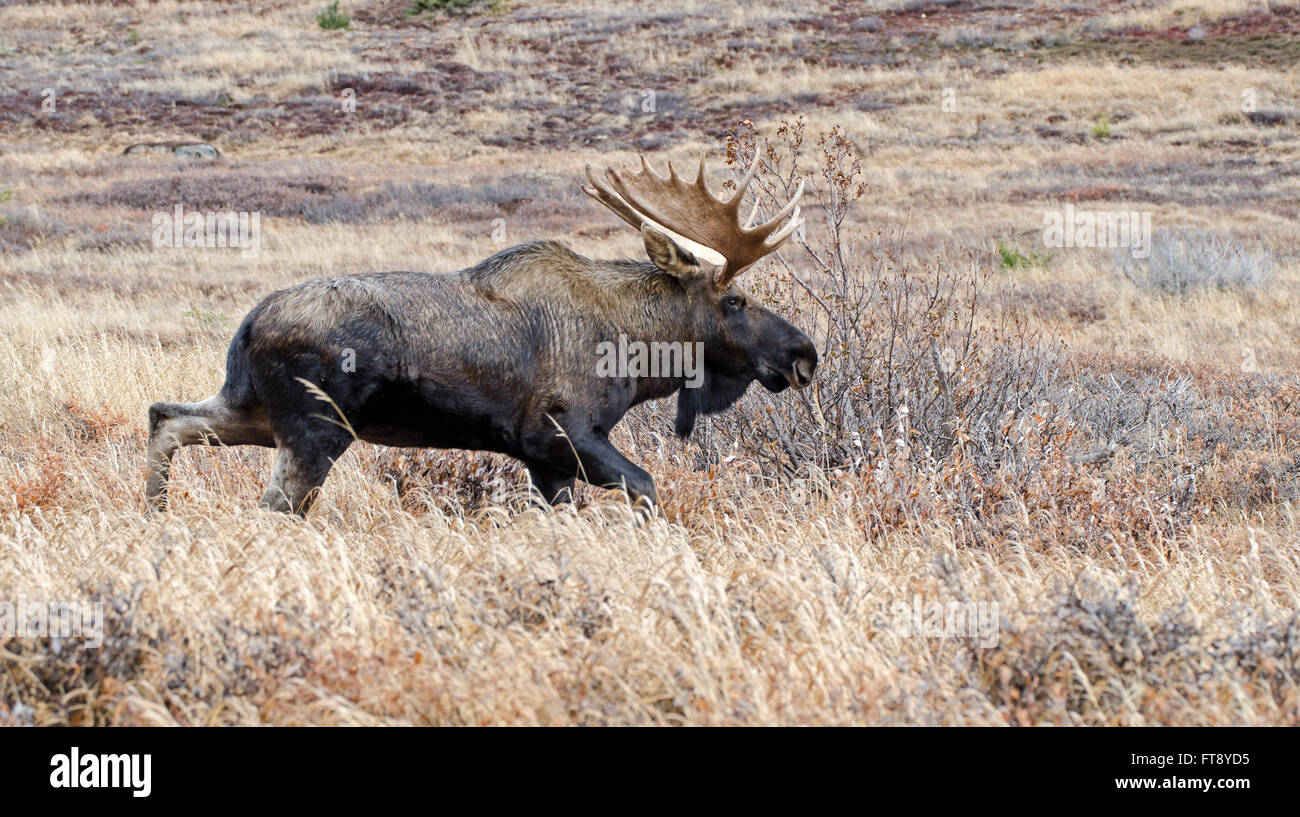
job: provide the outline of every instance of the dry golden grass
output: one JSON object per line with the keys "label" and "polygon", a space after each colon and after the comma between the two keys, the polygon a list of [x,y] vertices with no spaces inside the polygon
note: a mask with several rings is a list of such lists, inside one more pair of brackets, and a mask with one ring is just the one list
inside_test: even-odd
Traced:
{"label": "dry golden grass", "polygon": [[1101,25],[1112,28],[1131,28],[1154,29],[1177,26],[1186,27],[1218,22],[1226,19],[1254,13],[1267,13],[1272,6],[1282,6],[1267,0],[1156,0],[1134,5],[1119,13],[1107,15],[1101,19]]}
{"label": "dry golden grass", "polygon": [[[11,191],[0,241],[0,598],[107,602],[104,645],[0,636],[0,724],[1297,724],[1300,720],[1300,528],[1298,524],[1300,285],[1296,119],[1257,122],[1241,110],[1246,89],[1262,111],[1295,112],[1300,75],[1267,30],[1246,58],[1213,33],[1174,57],[1112,32],[1234,24],[1259,2],[1106,3],[1068,13],[1045,1],[1016,4],[1023,17],[885,2],[852,13],[763,3],[719,13],[697,0],[627,6],[546,0],[468,16],[405,22],[389,2],[354,3],[351,31],[317,29],[319,3],[8,6],[0,39],[0,191]],[[638,256],[638,241],[576,192],[582,164],[627,161],[645,149],[659,162],[721,149],[720,131],[750,117],[764,133],[799,115],[812,135],[839,124],[863,155],[869,189],[844,228],[853,237],[887,233],[891,261],[854,268],[889,280],[907,270],[979,266],[989,279],[988,327],[1013,314],[1025,332],[1063,341],[1058,379],[1011,431],[1017,462],[984,468],[971,453],[893,465],[895,428],[883,428],[865,466],[772,468],[757,445],[722,417],[682,444],[659,413],[640,412],[617,443],[656,478],[664,507],[643,525],[618,496],[584,488],[578,506],[544,511],[526,501],[523,471],[501,458],[459,452],[405,453],[355,445],[336,467],[305,522],[253,510],[270,468],[269,451],[187,448],[176,459],[171,510],[151,517],[142,504],[144,413],[150,401],[203,399],[222,385],[226,344],[244,312],[270,291],[317,275],[384,269],[454,270],[527,238],[559,238],[589,256]],[[1152,210],[1156,228],[1207,229],[1271,252],[1277,265],[1268,287],[1163,297],[1122,278],[1109,251],[1043,249],[1042,213],[1064,206]],[[264,231],[261,254],[152,249],[148,221],[172,180],[245,180]],[[915,601],[998,603],[996,641],[905,636],[891,611]],[[128,143],[211,138],[225,153],[215,166],[119,156]],[[259,183],[322,176],[321,219],[272,212],[286,192]],[[1000,270],[998,245],[1053,254],[1046,266]],[[338,112],[340,87],[362,87],[357,117]],[[766,403],[747,398],[732,414],[760,424]],[[1273,2],[1275,24],[1295,26],[1295,4]],[[39,111],[42,88],[58,88],[58,115]],[[784,255],[810,281],[820,274],[795,252]],[[640,111],[644,90],[657,90],[658,111]],[[997,370],[995,360],[969,360],[969,372]],[[419,93],[392,90],[415,76]]]}

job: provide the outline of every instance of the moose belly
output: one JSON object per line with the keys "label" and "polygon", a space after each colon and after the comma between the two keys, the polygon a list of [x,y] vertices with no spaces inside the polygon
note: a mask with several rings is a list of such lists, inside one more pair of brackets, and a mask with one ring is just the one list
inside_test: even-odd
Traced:
{"label": "moose belly", "polygon": [[367,442],[397,447],[425,447],[485,450],[512,453],[515,448],[515,432],[508,420],[500,415],[500,405],[490,408],[487,400],[461,394],[452,399],[442,396],[424,394],[408,388],[396,387],[382,390],[369,404],[365,426],[357,429],[358,437]]}

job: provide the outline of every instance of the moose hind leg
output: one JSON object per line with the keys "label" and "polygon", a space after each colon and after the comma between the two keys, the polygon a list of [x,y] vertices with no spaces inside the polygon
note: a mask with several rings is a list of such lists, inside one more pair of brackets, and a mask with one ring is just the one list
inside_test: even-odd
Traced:
{"label": "moose hind leg", "polygon": [[154,403],[149,410],[149,438],[147,450],[148,477],[146,483],[146,500],[152,510],[163,510],[166,506],[166,491],[173,456],[180,447],[200,443],[275,447],[275,442],[265,412],[259,407],[232,408],[218,395],[198,403]]}
{"label": "moose hind leg", "polygon": [[333,440],[331,445],[321,441],[320,447],[304,450],[286,445],[279,446],[273,473],[259,506],[265,509],[305,516],[316,498],[334,462],[347,448],[352,440],[346,438],[342,440]]}

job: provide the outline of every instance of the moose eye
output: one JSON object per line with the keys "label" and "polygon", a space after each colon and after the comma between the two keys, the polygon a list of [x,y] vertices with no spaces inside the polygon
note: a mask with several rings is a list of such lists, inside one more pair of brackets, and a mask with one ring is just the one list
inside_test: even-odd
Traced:
{"label": "moose eye", "polygon": [[745,302],[741,296],[735,295],[731,295],[724,299],[724,304],[728,307],[734,309],[739,309],[743,308]]}

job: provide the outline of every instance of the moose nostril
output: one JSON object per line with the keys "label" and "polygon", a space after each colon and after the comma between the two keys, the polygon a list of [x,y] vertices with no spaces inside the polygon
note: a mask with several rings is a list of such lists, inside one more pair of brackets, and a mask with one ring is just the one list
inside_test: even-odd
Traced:
{"label": "moose nostril", "polygon": [[812,381],[812,375],[816,365],[815,361],[805,358],[795,363],[794,370],[796,381],[799,386],[806,386]]}

